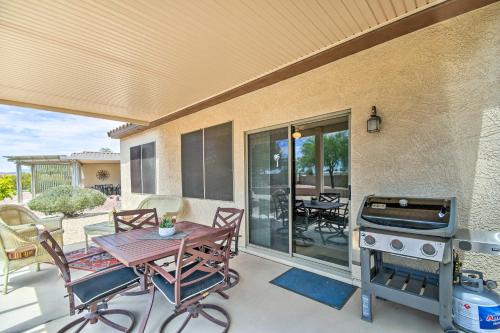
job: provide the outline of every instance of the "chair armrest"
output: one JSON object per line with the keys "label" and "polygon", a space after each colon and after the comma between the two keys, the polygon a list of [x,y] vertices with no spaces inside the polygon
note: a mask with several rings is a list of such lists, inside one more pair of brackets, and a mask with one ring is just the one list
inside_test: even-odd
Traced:
{"label": "chair armrest", "polygon": [[63,228],[62,227],[62,221],[64,217],[65,216],[61,214],[59,215],[60,214],[41,218],[40,218],[38,222],[44,226],[44,227],[50,231]]}
{"label": "chair armrest", "polygon": [[113,271],[124,268],[125,266],[121,264],[117,264],[117,265],[89,274],[82,277],[78,279],[70,281],[65,284],[66,287],[73,286],[77,284],[85,281],[90,280],[98,276],[104,275]]}
{"label": "chair armrest", "polygon": [[147,264],[149,265],[148,266],[154,271],[160,275],[167,280],[168,283],[173,284],[176,282],[176,278],[173,276],[167,271],[162,268],[158,265],[152,262]]}

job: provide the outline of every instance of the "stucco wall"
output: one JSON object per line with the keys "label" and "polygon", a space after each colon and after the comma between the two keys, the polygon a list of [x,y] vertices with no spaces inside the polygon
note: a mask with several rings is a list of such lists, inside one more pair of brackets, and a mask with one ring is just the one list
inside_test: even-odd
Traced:
{"label": "stucco wall", "polygon": [[[93,163],[91,164],[83,164],[81,167],[81,185],[84,187],[90,187],[96,185],[107,184],[111,184],[115,185],[120,184],[121,179],[120,172],[120,163]],[[104,180],[99,180],[96,176],[97,171],[102,169],[109,171],[110,177]]]}
{"label": "stucco wall", "polygon": [[[125,204],[133,206],[140,198],[130,194],[129,146],[156,140],[157,154],[158,194],[181,194],[180,133],[234,120],[234,163],[235,203],[190,199],[186,200],[185,218],[209,224],[217,205],[244,207],[245,180],[244,169],[244,132],[273,125],[347,109],[351,109],[351,159],[352,217],[356,216],[363,196],[367,194],[430,196],[456,196],[458,200],[458,218],[461,226],[468,226],[472,229],[499,229],[500,203],[500,103],[500,4],[497,3],[399,38],[290,79],[123,140],[121,145],[122,167],[122,182]],[[492,278],[500,279],[500,261],[496,258],[487,260],[468,255],[466,260],[474,262],[466,267],[483,270]],[[366,133],[366,123],[372,105],[376,105],[383,120],[381,133],[376,134]],[[353,267],[353,276],[359,275],[359,269]],[[353,248],[357,248],[357,238],[353,237]]]}

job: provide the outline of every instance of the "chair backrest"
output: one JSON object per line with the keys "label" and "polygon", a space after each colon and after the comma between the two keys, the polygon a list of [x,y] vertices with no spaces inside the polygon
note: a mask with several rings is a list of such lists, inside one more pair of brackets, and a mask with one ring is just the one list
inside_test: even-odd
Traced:
{"label": "chair backrest", "polygon": [[156,209],[140,209],[136,210],[129,210],[117,212],[113,212],[115,231],[117,233],[137,229],[154,226],[159,226],[159,222],[157,214]]}
{"label": "chair backrest", "polygon": [[222,228],[226,227],[230,225],[234,228],[234,236],[238,236],[241,223],[242,219],[244,215],[244,209],[232,208],[224,208],[218,207],[214,217],[212,226],[216,228]]}
{"label": "chair backrest", "polygon": [[305,207],[304,206],[304,201],[302,200],[295,200],[295,214],[298,216],[305,216],[307,215],[307,211]]}
{"label": "chair backrest", "polygon": [[18,204],[4,204],[0,206],[0,217],[7,225],[12,226],[26,224],[32,224],[37,223],[37,220],[35,214],[27,208]]}
{"label": "chair backrest", "polygon": [[320,192],[319,201],[322,202],[339,202],[340,200],[340,193],[326,193],[322,192],[321,194]]}
{"label": "chair backrest", "polygon": [[[186,287],[193,284],[200,283],[215,274],[223,274],[226,279],[228,275],[228,262],[230,255],[231,242],[234,234],[234,228],[231,226],[226,226],[210,235],[190,242],[188,238],[184,238],[181,242],[177,258],[175,289],[175,300],[177,305],[181,305],[181,287]],[[204,272],[209,274],[202,274],[197,278],[188,278],[198,271]],[[190,265],[189,269],[183,268]],[[210,289],[204,292],[210,292]]]}
{"label": "chair backrest", "polygon": [[164,214],[177,215],[181,212],[183,205],[183,200],[180,196],[166,195],[150,195],[140,202],[137,208],[140,209],[149,209],[156,208],[158,216],[162,217]]}
{"label": "chair backrest", "polygon": [[63,251],[59,245],[54,239],[48,231],[43,231],[39,237],[40,243],[45,250],[47,251],[54,261],[55,264],[61,273],[64,281],[67,283],[71,281],[71,277],[68,262],[65,256]]}

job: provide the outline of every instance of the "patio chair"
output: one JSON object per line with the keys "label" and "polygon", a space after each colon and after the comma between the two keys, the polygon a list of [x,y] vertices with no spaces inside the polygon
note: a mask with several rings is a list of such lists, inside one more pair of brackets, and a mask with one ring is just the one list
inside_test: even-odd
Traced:
{"label": "patio chair", "polygon": [[[40,225],[50,232],[58,230],[62,230],[62,221],[65,215],[60,214],[44,217],[39,217],[32,211],[26,207],[16,204],[4,204],[0,206],[0,217],[4,222],[6,224],[16,230],[24,228],[30,228],[35,225]],[[62,247],[62,231],[61,236],[56,239]]]}
{"label": "patio chair", "polygon": [[[334,229],[334,233],[326,238],[326,241],[331,243],[338,244],[346,244],[348,237],[344,232],[344,231],[348,225],[348,219],[349,209],[347,204],[344,207],[340,209],[339,213],[334,215],[327,215],[322,218],[324,225],[330,229]],[[340,238],[344,241],[341,242],[333,240],[335,238]]]}
{"label": "patio chair", "polygon": [[[139,332],[143,332],[147,324],[150,312],[154,302],[155,292],[160,291],[174,307],[174,313],[167,318],[160,328],[160,333],[176,318],[188,312],[188,315],[177,332],[181,332],[187,325],[192,318],[197,318],[201,315],[208,320],[224,328],[223,332],[227,332],[230,325],[230,316],[223,308],[216,305],[200,303],[211,293],[219,293],[227,299],[228,297],[223,291],[227,284],[229,254],[234,228],[230,227],[224,227],[212,235],[190,242],[187,237],[182,240],[177,257],[177,265],[175,271],[168,271],[154,263],[149,263],[149,271],[153,272],[149,306],[140,328]],[[224,316],[224,321],[216,318],[205,311],[205,309],[215,310]]]}
{"label": "patio chair", "polygon": [[183,200],[181,197],[170,195],[150,195],[140,202],[137,209],[148,209],[156,208],[158,216],[162,217],[166,214],[170,216],[174,216],[179,215],[182,210],[183,206]]}
{"label": "patio chair", "polygon": [[[34,225],[25,225],[21,228],[15,228],[15,226],[9,226],[0,219],[0,258],[2,262],[4,278],[3,293],[6,294],[8,289],[9,274],[24,267],[35,264],[38,272],[40,268],[40,263],[51,262],[52,258],[40,245],[37,239],[40,230]],[[62,239],[62,230],[61,229],[50,232],[58,239]]]}
{"label": "patio chair", "polygon": [[[135,322],[135,317],[130,311],[115,309],[108,310],[108,302],[115,296],[135,287],[139,286],[139,278],[132,269],[121,265],[117,265],[85,276],[76,280],[72,280],[68,264],[72,262],[67,260],[61,248],[48,232],[43,232],[40,236],[40,241],[41,245],[52,258],[61,274],[68,292],[70,315],[74,315],[76,311],[81,312],[87,310],[88,313],[66,325],[57,332],[60,333],[68,331],[77,325],[79,325],[75,332],[79,332],[88,324],[94,324],[99,321],[108,326],[122,332],[130,332]],[[109,315],[122,315],[128,317],[131,322],[127,327],[117,324],[106,317]],[[75,298],[80,302],[77,306],[75,303]],[[92,254],[85,257],[91,257],[97,254]]]}
{"label": "patio chair", "polygon": [[151,209],[126,210],[118,212],[113,212],[115,231],[117,233],[126,231],[131,230],[145,228],[143,227],[159,226],[159,222],[156,210],[155,208]]}
{"label": "patio chair", "polygon": [[[234,230],[233,238],[234,244],[234,250],[230,249],[230,259],[231,259],[238,255],[239,249],[238,250],[239,238],[240,237],[239,232],[240,228],[242,219],[244,215],[244,209],[232,208],[224,208],[218,207],[213,220],[212,227],[218,228],[222,228],[232,226]],[[226,289],[232,288],[238,283],[240,279],[240,275],[236,270],[229,268],[228,271],[228,285]]]}

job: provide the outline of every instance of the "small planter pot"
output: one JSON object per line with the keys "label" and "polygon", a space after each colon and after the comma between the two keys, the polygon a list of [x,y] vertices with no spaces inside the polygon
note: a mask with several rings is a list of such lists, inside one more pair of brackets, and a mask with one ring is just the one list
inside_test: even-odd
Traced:
{"label": "small planter pot", "polygon": [[160,236],[162,237],[166,237],[171,236],[175,234],[175,227],[171,227],[173,228],[159,228],[158,231]]}

